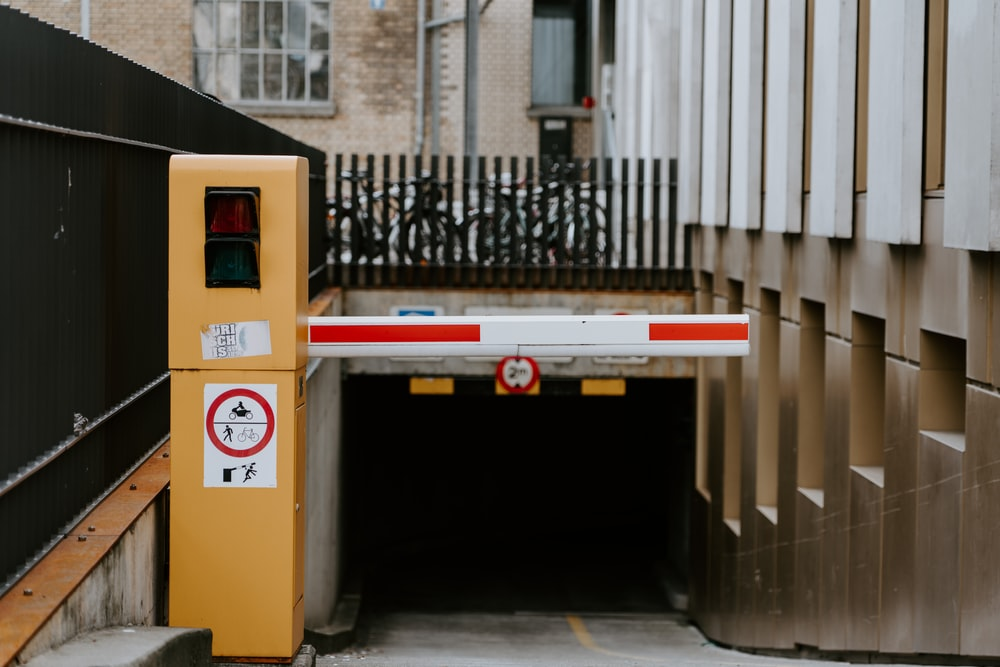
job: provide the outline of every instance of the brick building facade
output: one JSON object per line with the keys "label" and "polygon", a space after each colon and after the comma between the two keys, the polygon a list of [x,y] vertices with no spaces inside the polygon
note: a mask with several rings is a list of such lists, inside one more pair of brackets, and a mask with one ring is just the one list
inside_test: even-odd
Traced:
{"label": "brick building facade", "polygon": [[[422,140],[418,140],[417,41],[419,0],[394,0],[379,11],[362,1],[331,0],[330,7],[330,92],[332,111],[306,113],[299,109],[245,109],[247,113],[295,138],[326,151],[331,158],[335,154],[413,155],[419,147],[422,154],[463,155],[464,143],[465,87],[465,22],[457,19],[426,29]],[[480,3],[477,153],[489,157],[538,156],[540,112],[531,108],[533,0]],[[12,0],[7,4],[76,33],[186,85],[196,87],[193,51],[195,0],[164,0],[143,4],[140,12],[125,0]],[[571,109],[573,150],[576,155],[591,155],[590,113],[579,107]],[[466,0],[441,0],[439,17],[462,17]],[[435,50],[440,53],[439,109],[435,126],[432,68]],[[431,21],[432,2],[428,0],[426,21]]]}

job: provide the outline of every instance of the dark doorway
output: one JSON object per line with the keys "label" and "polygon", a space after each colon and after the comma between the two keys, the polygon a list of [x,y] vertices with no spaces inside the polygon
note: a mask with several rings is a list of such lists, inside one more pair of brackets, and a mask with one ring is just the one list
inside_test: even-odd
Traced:
{"label": "dark doorway", "polygon": [[366,598],[388,604],[428,607],[573,608],[578,610],[633,611],[667,604],[658,578],[666,574],[682,581],[686,576],[688,502],[693,478],[693,380],[628,380],[626,396],[580,396],[579,381],[544,382],[539,396],[496,396],[491,378],[461,382],[452,396],[409,395],[409,378],[392,376],[350,376],[345,383],[345,446],[344,473],[345,540],[348,572],[363,579]]}
{"label": "dark doorway", "polygon": [[571,160],[573,155],[572,142],[572,119],[567,117],[542,117],[540,121],[540,147],[539,151],[540,157],[540,165],[543,171],[548,171],[555,164],[564,165]]}

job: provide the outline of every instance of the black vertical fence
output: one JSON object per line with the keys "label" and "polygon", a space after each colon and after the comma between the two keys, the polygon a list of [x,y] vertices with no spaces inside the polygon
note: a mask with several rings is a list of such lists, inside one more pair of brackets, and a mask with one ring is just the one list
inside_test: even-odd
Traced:
{"label": "black vertical fence", "polygon": [[[479,157],[473,171],[470,158],[385,156],[335,155],[335,180],[328,206],[331,283],[344,286],[543,287],[565,289],[690,289],[688,239],[675,221],[676,160],[669,160],[665,182],[662,160],[611,161],[578,160],[537,169],[533,159]],[[462,175],[476,173],[474,181]]]}
{"label": "black vertical fence", "polygon": [[0,299],[7,314],[0,335],[0,419],[4,434],[0,449],[0,592],[8,589],[32,561],[83,511],[158,445],[169,433],[169,379],[167,373],[167,219],[168,160],[175,153],[290,154],[307,156],[310,167],[310,286],[313,293],[326,286],[325,155],[202,95],[71,34],[0,5],[0,221],[5,241],[0,246]]}

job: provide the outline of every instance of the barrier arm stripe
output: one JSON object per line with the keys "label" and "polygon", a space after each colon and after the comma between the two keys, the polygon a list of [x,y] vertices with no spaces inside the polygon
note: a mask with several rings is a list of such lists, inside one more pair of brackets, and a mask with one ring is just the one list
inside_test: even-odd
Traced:
{"label": "barrier arm stripe", "polygon": [[309,357],[443,356],[649,356],[746,356],[749,352],[749,319],[747,315],[641,315],[583,316],[435,316],[423,318],[374,316],[309,317]]}
{"label": "barrier arm stripe", "polygon": [[310,344],[365,343],[477,343],[481,340],[479,324],[434,324],[428,323],[418,324],[402,323],[380,324],[310,324]]}
{"label": "barrier arm stripe", "polygon": [[679,323],[658,323],[654,322],[649,324],[649,337],[651,341],[748,341],[748,323],[699,323],[695,322]]}

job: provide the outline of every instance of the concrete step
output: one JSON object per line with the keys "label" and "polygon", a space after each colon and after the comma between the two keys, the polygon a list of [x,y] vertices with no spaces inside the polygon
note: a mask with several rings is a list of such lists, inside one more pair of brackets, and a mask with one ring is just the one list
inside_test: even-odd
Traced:
{"label": "concrete step", "polygon": [[172,667],[180,665],[187,667],[212,667],[212,634],[209,629],[150,626],[130,627],[113,627],[82,634],[60,646],[33,658],[27,664],[33,667]]}

